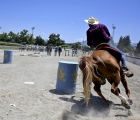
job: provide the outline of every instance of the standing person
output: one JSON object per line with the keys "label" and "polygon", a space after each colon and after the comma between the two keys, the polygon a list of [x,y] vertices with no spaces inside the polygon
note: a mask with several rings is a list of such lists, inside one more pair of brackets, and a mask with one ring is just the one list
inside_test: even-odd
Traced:
{"label": "standing person", "polygon": [[35,54],[37,52],[39,48],[38,43],[35,47]]}
{"label": "standing person", "polygon": [[103,24],[99,23],[99,20],[97,18],[91,17],[87,20],[84,21],[87,22],[89,26],[89,28],[86,33],[87,37],[87,45],[92,47],[96,47],[100,44],[102,43],[106,43],[112,47],[113,48],[120,52],[122,54],[121,56],[122,68],[123,74],[127,76],[128,77],[132,77],[133,75],[133,73],[127,68],[126,63],[125,57],[124,53],[115,46],[112,43],[111,45],[110,38],[110,34],[108,28]]}
{"label": "standing person", "polygon": [[46,48],[47,55],[49,56],[49,45],[47,45]]}
{"label": "standing person", "polygon": [[58,49],[57,45],[54,49],[54,56],[58,55],[57,54]]}
{"label": "standing person", "polygon": [[52,46],[50,46],[50,55],[51,57],[52,50]]}
{"label": "standing person", "polygon": [[72,51],[72,57],[76,55],[76,48],[73,48]]}
{"label": "standing person", "polygon": [[60,45],[58,48],[58,52],[59,58],[62,51],[62,49]]}
{"label": "standing person", "polygon": [[75,51],[76,56],[78,54],[77,50],[78,52],[78,48],[76,46]]}

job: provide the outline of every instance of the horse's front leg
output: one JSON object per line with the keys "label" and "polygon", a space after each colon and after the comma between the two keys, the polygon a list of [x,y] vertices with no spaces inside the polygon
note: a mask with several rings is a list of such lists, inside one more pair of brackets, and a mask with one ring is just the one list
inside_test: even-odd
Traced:
{"label": "horse's front leg", "polygon": [[97,93],[103,100],[105,104],[105,105],[109,106],[109,103],[104,96],[103,97],[100,87],[101,89],[101,85],[99,84],[95,84],[94,89]]}

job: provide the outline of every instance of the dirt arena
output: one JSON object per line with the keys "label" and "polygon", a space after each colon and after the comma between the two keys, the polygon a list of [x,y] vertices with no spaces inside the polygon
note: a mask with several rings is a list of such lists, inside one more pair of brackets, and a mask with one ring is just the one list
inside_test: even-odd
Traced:
{"label": "dirt arena", "polygon": [[[82,92],[83,92],[82,82],[80,70],[78,70],[77,87],[76,85],[77,93],[70,95],[62,94],[56,90],[56,86],[58,65],[58,61],[63,61],[78,62],[82,55],[80,52],[79,56],[71,57],[73,55],[65,56],[64,51],[61,56],[54,56],[53,52],[51,56],[46,56],[46,52],[39,53],[43,56],[41,57],[22,56],[19,54],[33,54],[33,52],[25,51],[13,51],[13,57],[12,64],[3,64],[4,53],[1,49],[0,54],[0,83],[1,81],[0,88],[0,120],[140,120],[140,66],[127,62],[127,66],[133,71],[135,75],[131,78],[127,78],[129,87],[131,92],[131,98],[133,102],[131,106],[131,111],[133,115],[131,116],[127,116],[127,111],[121,104],[120,99],[110,92],[111,85],[107,82],[101,89],[104,96],[109,100],[110,104],[109,109],[105,106],[102,100],[96,93],[92,88],[92,95],[89,104],[86,108],[83,102],[83,96]],[[124,89],[121,83],[120,83],[119,87],[121,91],[122,95],[126,96]],[[26,84],[23,82],[32,82],[35,84]]]}

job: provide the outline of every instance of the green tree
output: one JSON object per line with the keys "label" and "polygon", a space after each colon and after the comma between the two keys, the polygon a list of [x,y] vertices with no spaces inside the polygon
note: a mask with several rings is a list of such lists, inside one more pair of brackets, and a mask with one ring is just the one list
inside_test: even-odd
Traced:
{"label": "green tree", "polygon": [[123,39],[123,44],[124,48],[126,46],[131,46],[131,43],[130,36],[125,36]]}
{"label": "green tree", "polygon": [[41,36],[37,36],[35,39],[35,44],[38,45],[36,44],[40,45],[44,45],[45,42],[44,39],[43,40]]}
{"label": "green tree", "polygon": [[70,47],[75,48],[77,48],[82,45],[81,44],[80,42],[77,42],[71,45],[73,46]]}
{"label": "green tree", "polygon": [[28,30],[25,30],[24,28],[24,30],[20,32],[19,37],[19,38],[21,42],[25,42],[28,43],[27,36]]}
{"label": "green tree", "polygon": [[119,40],[119,42],[117,46],[121,51],[123,48],[123,37],[121,36]]}
{"label": "green tree", "polygon": [[9,42],[9,38],[7,33],[3,32],[3,34],[1,34],[0,39],[0,41]]}
{"label": "green tree", "polygon": [[140,40],[137,44],[135,52],[136,54],[140,54]]}
{"label": "green tree", "polygon": [[128,46],[127,46],[123,48],[123,52],[133,54],[134,52],[134,47],[130,45]]}
{"label": "green tree", "polygon": [[48,45],[58,46],[62,45],[61,46],[65,44],[65,41],[60,39],[60,34],[56,34],[52,33],[49,37],[49,40],[47,42]]}
{"label": "green tree", "polygon": [[119,40],[119,42],[117,46],[119,49],[126,53],[130,53],[133,54],[134,52],[134,48],[135,47],[131,46],[131,43],[130,36],[121,37],[123,36],[121,36]]}
{"label": "green tree", "polygon": [[21,43],[22,41],[21,42],[19,31],[16,35],[15,42],[17,43]]}
{"label": "green tree", "polygon": [[83,48],[81,49],[86,50],[90,50],[92,49],[88,46],[83,46]]}
{"label": "green tree", "polygon": [[26,37],[27,44],[34,44],[36,42],[34,41],[36,40],[32,39],[32,35],[31,34],[27,34]]}
{"label": "green tree", "polygon": [[16,42],[17,35],[11,31],[8,33],[9,39],[9,41],[12,42]]}

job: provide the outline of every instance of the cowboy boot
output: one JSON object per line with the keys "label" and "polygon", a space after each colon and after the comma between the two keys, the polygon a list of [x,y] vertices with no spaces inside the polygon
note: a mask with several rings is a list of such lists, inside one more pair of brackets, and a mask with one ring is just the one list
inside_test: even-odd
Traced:
{"label": "cowboy boot", "polygon": [[123,67],[122,70],[124,75],[126,75],[128,77],[132,77],[133,75],[133,74],[127,67]]}

